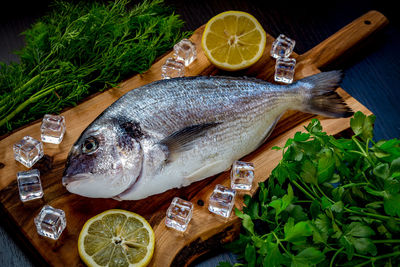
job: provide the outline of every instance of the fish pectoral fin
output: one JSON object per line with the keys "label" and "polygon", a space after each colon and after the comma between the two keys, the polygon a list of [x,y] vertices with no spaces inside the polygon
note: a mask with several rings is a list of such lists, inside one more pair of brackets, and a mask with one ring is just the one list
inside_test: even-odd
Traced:
{"label": "fish pectoral fin", "polygon": [[207,165],[202,167],[194,172],[188,176],[184,178],[182,186],[186,186],[201,179],[209,177],[219,173],[222,172],[227,169],[227,165],[228,165],[227,161],[219,160]]}
{"label": "fish pectoral fin", "polygon": [[204,136],[207,132],[209,130],[221,124],[222,123],[212,122],[213,123],[208,123],[189,126],[178,131],[174,133],[160,141],[160,143],[168,148],[168,161],[172,161],[173,159],[178,153],[189,150],[191,149],[193,145],[195,140],[199,138]]}

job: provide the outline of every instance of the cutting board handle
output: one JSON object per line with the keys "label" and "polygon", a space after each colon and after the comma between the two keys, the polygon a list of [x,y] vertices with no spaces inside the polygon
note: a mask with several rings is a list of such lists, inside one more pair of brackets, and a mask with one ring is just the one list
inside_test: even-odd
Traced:
{"label": "cutting board handle", "polygon": [[325,66],[332,62],[372,34],[378,31],[386,25],[388,24],[388,19],[380,12],[373,10],[363,15],[344,27],[334,34],[316,46],[300,56],[297,61],[302,61],[307,62],[307,65],[312,65],[316,68],[320,68]]}

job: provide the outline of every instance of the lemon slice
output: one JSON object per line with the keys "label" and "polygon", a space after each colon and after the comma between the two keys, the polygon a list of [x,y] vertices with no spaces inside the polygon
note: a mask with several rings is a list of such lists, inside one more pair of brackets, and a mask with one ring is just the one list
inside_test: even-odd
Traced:
{"label": "lemon slice", "polygon": [[79,235],[78,246],[79,254],[82,260],[89,266],[146,266],[152,258],[155,240],[153,231],[151,227],[145,219],[139,215],[125,210],[111,209],[95,216],[88,220],[83,227]]}
{"label": "lemon slice", "polygon": [[228,11],[219,14],[209,20],[205,28],[202,38],[202,47],[207,57],[213,64],[222,69],[227,70],[238,70],[246,68],[258,61],[262,55],[265,48],[266,40],[266,34],[259,22],[251,15],[247,13],[239,11]]}

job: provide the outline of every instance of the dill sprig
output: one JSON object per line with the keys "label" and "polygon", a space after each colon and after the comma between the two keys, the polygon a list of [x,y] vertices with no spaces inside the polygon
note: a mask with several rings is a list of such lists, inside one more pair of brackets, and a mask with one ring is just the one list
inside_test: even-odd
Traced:
{"label": "dill sprig", "polygon": [[24,32],[26,46],[16,53],[20,58],[20,63],[7,64],[0,62],[0,135],[8,132],[25,124],[41,117],[47,113],[59,113],[63,108],[75,105],[85,97],[91,94],[117,85],[120,81],[129,77],[136,73],[141,73],[147,70],[155,59],[170,49],[177,42],[191,33],[180,31],[184,23],[173,11],[170,7],[164,5],[163,0],[146,0],[130,9],[127,6],[130,0],[118,0],[107,4],[95,2],[86,2],[74,3],[63,1],[56,1],[52,12],[39,20],[29,29]]}

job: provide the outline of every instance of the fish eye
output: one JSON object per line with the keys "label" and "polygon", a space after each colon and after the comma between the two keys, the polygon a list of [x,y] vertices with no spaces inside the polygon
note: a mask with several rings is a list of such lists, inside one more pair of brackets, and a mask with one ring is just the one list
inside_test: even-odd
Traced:
{"label": "fish eye", "polygon": [[95,152],[98,149],[99,143],[97,139],[95,137],[91,136],[92,137],[89,137],[83,142],[82,147],[82,153],[87,154],[91,154]]}

